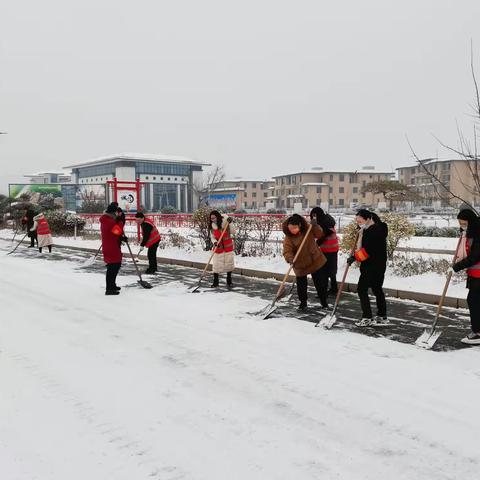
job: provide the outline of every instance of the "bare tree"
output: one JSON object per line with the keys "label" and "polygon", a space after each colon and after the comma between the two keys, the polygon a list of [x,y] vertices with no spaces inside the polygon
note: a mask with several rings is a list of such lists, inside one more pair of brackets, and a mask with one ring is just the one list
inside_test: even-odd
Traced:
{"label": "bare tree", "polygon": [[217,189],[219,185],[225,178],[225,173],[223,165],[213,165],[211,168],[204,172],[204,175],[199,179],[193,185],[194,194],[199,198],[199,205],[201,206],[207,204],[210,194]]}
{"label": "bare tree", "polygon": [[369,192],[375,195],[381,194],[389,203],[389,210],[393,210],[393,202],[403,202],[420,200],[421,196],[410,187],[395,180],[379,180],[377,181],[371,182],[362,187],[361,192],[365,193]]}
{"label": "bare tree", "polygon": [[[472,138],[468,139],[463,133],[457,123],[458,147],[455,148],[446,144],[436,137],[435,137],[442,148],[455,155],[455,158],[442,161],[446,162],[451,161],[455,171],[455,161],[462,160],[467,168],[468,175],[464,179],[464,175],[457,173],[459,180],[465,191],[475,197],[480,195],[480,160],[478,144],[480,121],[480,97],[479,88],[475,72],[473,56],[473,46],[471,46],[470,68],[475,92],[474,96],[473,113]],[[449,182],[445,181],[434,167],[435,163],[440,158],[420,158],[414,150],[408,138],[406,138],[413,156],[418,164],[431,181],[436,197],[450,205],[456,199],[476,212],[473,203],[466,198],[452,191]]]}

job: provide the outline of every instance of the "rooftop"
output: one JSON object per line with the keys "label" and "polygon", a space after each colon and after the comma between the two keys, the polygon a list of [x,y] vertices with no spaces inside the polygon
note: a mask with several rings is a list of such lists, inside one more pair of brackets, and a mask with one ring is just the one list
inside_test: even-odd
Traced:
{"label": "rooftop", "polygon": [[47,175],[53,174],[56,175],[67,176],[71,175],[70,172],[58,171],[43,171],[45,172],[40,172],[28,174],[24,174],[25,177],[33,177]]}
{"label": "rooftop", "polygon": [[274,181],[273,179],[256,179],[246,178],[236,177],[232,179],[225,179],[218,183],[235,183],[244,182],[263,183],[270,183]]}
{"label": "rooftop", "polygon": [[192,165],[198,165],[207,166],[211,164],[184,157],[173,155],[156,155],[132,153],[122,153],[98,158],[84,162],[67,166],[66,168],[77,168],[109,163],[113,163],[126,160],[129,161],[140,161],[164,163],[172,163]]}
{"label": "rooftop", "polygon": [[[421,162],[425,165],[429,165],[437,163],[456,162],[464,162],[467,160],[463,159],[425,159],[427,160]],[[408,168],[414,168],[420,166],[418,162],[413,165],[410,165],[406,166],[398,167],[394,170],[398,170]]]}
{"label": "rooftop", "polygon": [[310,170],[305,170],[273,176],[273,178],[277,178],[282,177],[295,175],[310,174],[324,175],[325,174],[333,174],[337,173],[342,174],[385,174],[394,175],[394,171],[384,171],[376,170],[373,168],[363,168],[355,170],[339,169],[325,169],[315,168]]}

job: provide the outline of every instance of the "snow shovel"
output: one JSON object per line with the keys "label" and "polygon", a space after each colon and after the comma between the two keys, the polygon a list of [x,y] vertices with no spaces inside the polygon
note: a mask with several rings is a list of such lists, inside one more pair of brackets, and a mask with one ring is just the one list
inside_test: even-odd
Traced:
{"label": "snow shovel", "polygon": [[[350,267],[351,266],[347,263],[338,292],[337,293],[335,303],[332,312],[328,315],[319,320],[315,325],[315,327],[322,327],[326,329],[330,329],[334,324],[337,320],[336,312],[338,307],[341,295],[343,291],[346,279]],[[356,246],[358,239],[359,233],[358,231],[355,240],[354,245],[350,253],[350,257],[354,254]]]}
{"label": "snow shovel", "polygon": [[95,263],[96,259],[99,254],[101,249],[102,249],[102,245],[101,244],[94,256],[91,257],[86,260],[82,265],[82,267],[86,267],[91,266]]}
{"label": "snow shovel", "polygon": [[[278,300],[285,296],[284,292],[286,280],[287,280],[290,274],[294,264],[302,250],[307,238],[311,231],[313,226],[314,225],[310,224],[307,231],[291,264],[281,283],[273,300],[271,304],[257,314],[262,317],[265,321],[277,308],[276,304]],[[293,284],[292,287],[293,290]]]}
{"label": "snow shovel", "polygon": [[208,262],[203,270],[200,278],[197,285],[193,287],[190,289],[190,293],[194,293],[198,292],[198,290],[205,275],[216,251],[226,232],[230,224],[231,223],[227,221],[227,223],[223,230],[222,229],[221,235],[218,241],[217,242],[217,246],[215,246],[209,259]]}
{"label": "snow shovel", "polygon": [[[443,291],[439,301],[435,316],[431,328],[425,330],[420,337],[416,340],[415,345],[425,349],[431,349],[434,345],[442,333],[442,330],[437,330],[436,328],[441,312],[446,294],[451,280],[452,274],[450,271],[447,275]],[[462,238],[460,236],[457,246],[453,260],[452,267],[456,262]]]}
{"label": "snow shovel", "polygon": [[138,275],[139,279],[138,283],[145,289],[150,289],[154,287],[148,282],[143,280],[140,272],[128,241],[127,241],[125,242],[128,248],[130,255],[135,267],[137,275]]}
{"label": "snow shovel", "polygon": [[24,240],[28,234],[28,231],[23,237],[17,244],[13,250],[7,253],[7,255],[14,253],[20,245]]}

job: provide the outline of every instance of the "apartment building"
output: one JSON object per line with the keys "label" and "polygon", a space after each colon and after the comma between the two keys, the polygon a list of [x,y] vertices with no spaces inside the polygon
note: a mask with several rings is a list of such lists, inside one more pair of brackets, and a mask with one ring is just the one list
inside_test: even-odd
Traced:
{"label": "apartment building", "polygon": [[275,204],[276,208],[293,208],[295,204],[301,203],[302,208],[311,208],[315,206],[321,206],[325,208],[338,208],[355,207],[359,205],[377,206],[381,202],[385,201],[382,195],[376,195],[361,192],[363,186],[375,181],[393,179],[395,173],[378,171],[372,166],[367,166],[355,171],[343,170],[325,170],[319,166],[307,171],[301,171],[273,177],[275,181],[270,198]]}
{"label": "apartment building", "polygon": [[[398,181],[413,188],[423,197],[417,203],[424,205],[447,205],[458,206],[462,204],[462,200],[453,197],[448,193],[447,189],[460,198],[472,204],[479,205],[480,195],[473,179],[472,170],[466,160],[431,160],[423,162],[423,166],[418,164],[417,165],[397,168],[398,177]],[[445,186],[445,188],[433,179],[430,174],[434,174]],[[475,162],[470,162],[473,169],[475,168]],[[424,170],[427,169],[429,173]]]}
{"label": "apartment building", "polygon": [[208,197],[208,201],[209,205],[223,209],[239,210],[244,209],[255,210],[264,209],[270,201],[268,198],[271,193],[270,187],[274,185],[274,180],[256,179],[251,179],[235,178],[220,182],[215,189],[211,191]]}

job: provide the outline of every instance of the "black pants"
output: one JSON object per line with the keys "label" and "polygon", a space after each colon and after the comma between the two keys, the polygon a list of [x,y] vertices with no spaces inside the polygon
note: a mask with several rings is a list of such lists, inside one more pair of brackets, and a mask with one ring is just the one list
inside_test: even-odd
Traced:
{"label": "black pants", "polygon": [[148,270],[156,272],[158,267],[157,262],[157,251],[159,246],[159,242],[157,242],[150,247],[148,248],[148,252],[147,254],[149,262],[149,266]]}
{"label": "black pants", "polygon": [[373,318],[368,292],[369,288],[371,289],[376,298],[377,310],[378,317],[387,317],[387,309],[385,297],[383,290],[383,286],[385,270],[381,269],[367,268],[361,268],[361,273],[357,288],[357,292],[360,300],[362,311],[362,318]]}
{"label": "black pants", "polygon": [[[52,245],[48,245],[48,250],[50,254],[52,251]],[[42,248],[44,247],[39,247],[39,252],[42,253]]]}
{"label": "black pants", "polygon": [[[328,306],[327,298],[328,278],[328,271],[325,264],[322,268],[311,274],[316,290],[321,302],[322,306]],[[308,276],[297,276],[297,291],[298,297],[301,303],[306,303],[308,299],[308,295],[307,291],[308,287]]]}
{"label": "black pants", "polygon": [[36,232],[32,232],[29,234],[30,240],[30,247],[34,247],[35,245],[35,241],[37,241],[37,245],[38,245],[38,241]]}
{"label": "black pants", "polygon": [[120,269],[121,265],[121,263],[116,263],[112,264],[107,264],[106,279],[106,289],[107,291],[111,291],[115,289],[116,285],[116,278]]}
{"label": "black pants", "polygon": [[480,290],[476,289],[470,289],[467,297],[467,301],[470,315],[471,325],[472,332],[480,333]]}
{"label": "black pants", "polygon": [[330,287],[332,291],[337,292],[338,288],[336,277],[338,269],[338,251],[333,253],[324,253],[327,261],[326,266],[328,273],[328,277],[327,281],[330,280]]}

